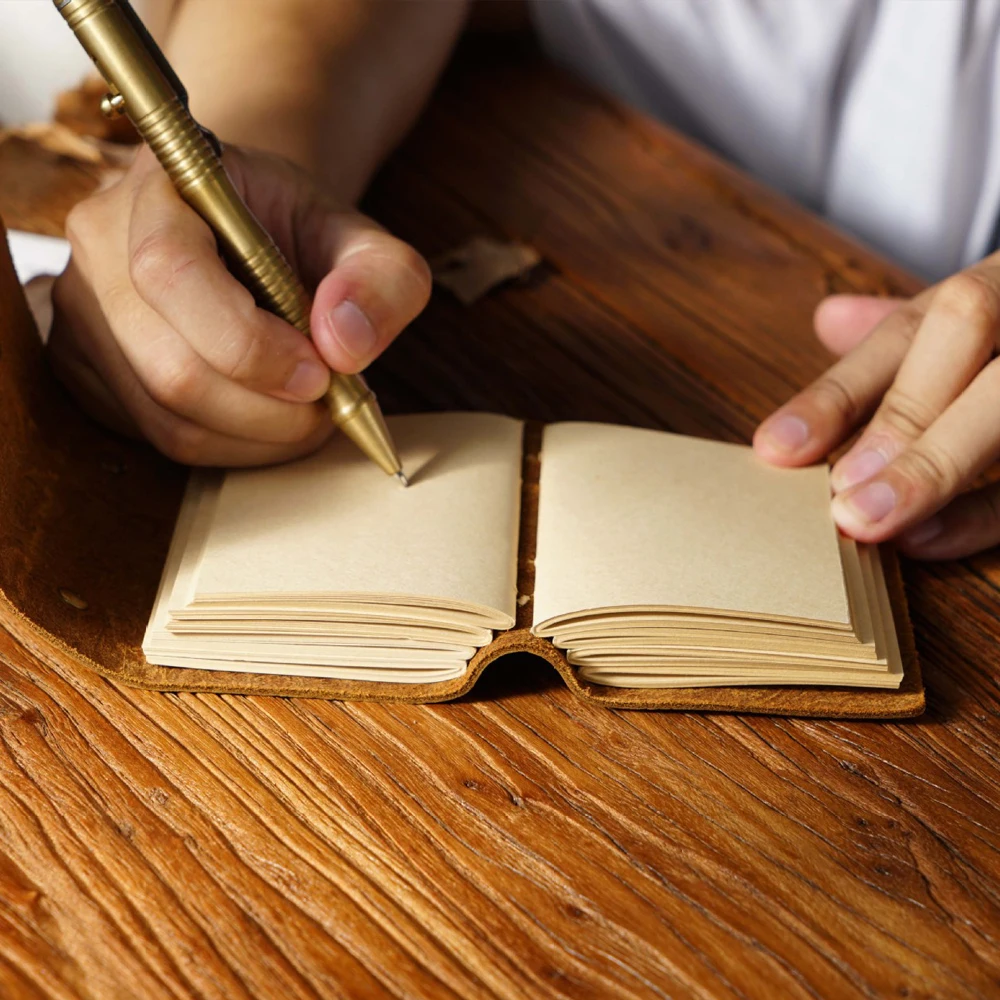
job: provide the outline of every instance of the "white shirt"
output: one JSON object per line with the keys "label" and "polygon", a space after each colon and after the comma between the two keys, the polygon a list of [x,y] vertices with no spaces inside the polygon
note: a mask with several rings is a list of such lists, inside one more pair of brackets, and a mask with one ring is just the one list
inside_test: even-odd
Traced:
{"label": "white shirt", "polygon": [[922,275],[935,278],[954,272],[992,250],[1000,195],[1000,0],[533,0],[533,17],[546,47],[553,57],[611,93],[683,129]]}
{"label": "white shirt", "polygon": [[[1000,197],[1000,0],[532,0],[534,19],[544,44],[553,57],[604,89],[682,129],[921,274],[939,278],[980,258],[992,248]],[[0,0],[0,122],[8,124],[49,117],[56,92],[77,84],[91,65],[50,0]]]}

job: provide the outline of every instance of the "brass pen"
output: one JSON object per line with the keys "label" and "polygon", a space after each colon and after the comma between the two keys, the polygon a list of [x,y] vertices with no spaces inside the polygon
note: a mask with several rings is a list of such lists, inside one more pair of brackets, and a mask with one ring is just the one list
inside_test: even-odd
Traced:
{"label": "brass pen", "polygon": [[[185,89],[128,0],[52,0],[108,84],[109,92],[102,102],[102,112],[111,117],[125,113],[156,156],[182,198],[210,225],[233,272],[254,294],[259,304],[309,336],[310,298],[276,244],[239,196],[221,161],[221,146],[213,134],[199,125],[190,113]],[[381,469],[408,485],[397,453],[372,390],[361,376],[333,373],[326,400],[335,424]]]}

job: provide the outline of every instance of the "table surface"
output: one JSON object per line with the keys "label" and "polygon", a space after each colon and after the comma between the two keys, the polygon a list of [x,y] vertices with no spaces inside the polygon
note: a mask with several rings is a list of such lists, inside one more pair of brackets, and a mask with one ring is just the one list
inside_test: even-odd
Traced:
{"label": "table surface", "polygon": [[[930,704],[923,719],[894,724],[612,711],[579,703],[540,660],[513,657],[492,666],[473,694],[453,704],[418,707],[144,692],[119,688],[89,673],[47,668],[0,635],[0,996],[62,998],[574,997],[941,997],[1000,997],[1000,850],[996,622],[1000,565],[993,554],[954,564],[904,567]],[[812,308],[830,290],[908,292],[913,280],[674,134],[604,100],[530,56],[465,59],[449,74],[428,115],[372,189],[368,210],[429,255],[481,233],[524,241],[542,252],[546,264],[530,279],[465,308],[442,293],[372,375],[389,408],[491,408],[538,419],[608,419],[745,442],[760,418],[829,363],[809,331]],[[0,210],[9,225],[58,229],[68,190],[38,205],[39,172],[0,187]]]}

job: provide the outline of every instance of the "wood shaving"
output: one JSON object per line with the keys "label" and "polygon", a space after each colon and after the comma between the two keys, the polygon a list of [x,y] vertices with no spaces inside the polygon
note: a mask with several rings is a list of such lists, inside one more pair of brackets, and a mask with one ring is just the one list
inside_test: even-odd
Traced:
{"label": "wood shaving", "polygon": [[78,162],[100,167],[105,166],[123,169],[128,167],[135,155],[136,147],[123,145],[90,136],[78,134],[68,127],[59,123],[32,123],[19,127],[0,130],[0,145],[11,139],[17,138],[33,144],[50,153]]}
{"label": "wood shaving", "polygon": [[499,241],[488,237],[479,236],[471,239],[466,243],[431,260],[431,269],[435,281],[452,292],[465,305],[471,305],[500,284],[528,273],[541,262],[541,255],[534,249],[523,244]]}

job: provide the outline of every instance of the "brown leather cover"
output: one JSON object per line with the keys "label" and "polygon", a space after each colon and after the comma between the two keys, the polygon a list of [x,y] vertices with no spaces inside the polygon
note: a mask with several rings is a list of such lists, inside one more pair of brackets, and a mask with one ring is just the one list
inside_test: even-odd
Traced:
{"label": "brown leather cover", "polygon": [[[0,243],[0,624],[43,661],[86,667],[118,682],[143,688],[365,700],[424,702],[451,700],[469,691],[486,666],[509,652],[531,652],[552,663],[575,694],[591,702],[619,708],[708,710],[818,717],[892,718],[918,715],[924,710],[924,694],[898,566],[891,552],[884,555],[906,672],[902,688],[893,692],[828,688],[785,688],[618,689],[581,682],[562,654],[550,642],[530,635],[531,600],[519,605],[516,626],[479,651],[461,678],[437,684],[401,685],[158,667],[145,663],[141,643],[182,496],[186,472],[145,446],[116,437],[88,420],[52,378],[3,239]],[[533,593],[533,553],[537,517],[539,428],[530,426],[526,438],[519,585],[521,595]]]}

